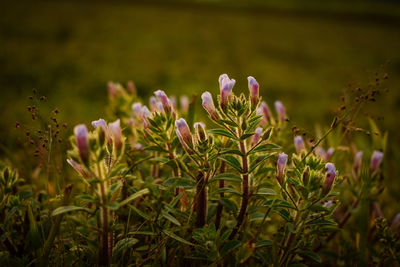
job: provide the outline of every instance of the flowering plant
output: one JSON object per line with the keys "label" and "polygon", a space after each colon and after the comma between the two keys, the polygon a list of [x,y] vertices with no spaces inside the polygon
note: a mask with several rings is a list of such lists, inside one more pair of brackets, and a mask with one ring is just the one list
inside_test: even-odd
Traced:
{"label": "flowering plant", "polygon": [[[362,151],[355,151],[354,158],[349,161],[335,157],[338,152],[333,147],[325,151],[321,145],[328,134],[332,132],[343,122],[345,117],[336,117],[325,135],[318,140],[307,140],[302,134],[290,127],[285,107],[279,100],[274,103],[276,114],[272,112],[259,94],[259,85],[254,77],[248,76],[249,95],[236,95],[233,89],[235,81],[224,74],[219,77],[219,94],[215,100],[210,92],[204,92],[201,96],[202,105],[209,118],[207,123],[194,121],[194,98],[181,97],[179,106],[174,99],[159,89],[150,99],[149,108],[141,103],[135,93],[134,85],[130,83],[128,92],[117,84],[109,83],[110,102],[110,115],[116,121],[108,123],[103,119],[93,121],[90,130],[83,124],[75,126],[67,161],[76,171],[76,194],[71,194],[72,186],[66,187],[60,206],[52,209],[47,221],[51,228],[48,234],[39,235],[43,242],[43,249],[36,249],[29,257],[36,258],[39,265],[53,264],[84,265],[96,263],[101,266],[118,265],[158,265],[181,266],[190,264],[201,265],[267,265],[286,266],[337,261],[325,251],[341,254],[341,249],[331,249],[333,241],[343,238],[340,233],[352,214],[357,218],[369,218],[368,211],[370,207],[378,207],[377,197],[382,191],[382,171],[383,151],[373,151],[369,167],[365,167]],[[381,218],[374,226],[376,235],[390,243],[383,250],[386,254],[382,262],[399,260],[396,226],[391,231]],[[9,176],[7,168],[1,180],[3,213],[9,217],[13,189],[17,180]],[[376,251],[366,248],[371,225],[362,222],[365,232],[359,232],[365,247],[359,253],[358,263],[375,260]],[[9,250],[8,256],[1,258],[6,262],[19,258]],[[12,232],[12,226],[4,223],[2,229]],[[32,216],[31,223],[36,221],[32,210],[27,209]],[[2,245],[8,249],[14,247],[2,241]],[[62,259],[56,255],[62,250]],[[347,197],[351,191],[355,198]],[[354,209],[361,209],[360,213],[354,213]]]}

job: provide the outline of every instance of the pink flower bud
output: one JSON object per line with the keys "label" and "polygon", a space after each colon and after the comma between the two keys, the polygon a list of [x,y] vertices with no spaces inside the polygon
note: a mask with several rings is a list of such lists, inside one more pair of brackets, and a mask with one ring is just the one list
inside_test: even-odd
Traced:
{"label": "pink flower bud", "polygon": [[159,110],[159,106],[160,104],[162,108],[162,105],[159,101],[157,101],[156,97],[152,96],[151,96],[149,100],[150,107],[151,111],[155,111],[162,112],[162,110],[163,109]]}
{"label": "pink flower bud", "polygon": [[378,172],[380,168],[381,163],[383,159],[384,154],[383,153],[383,152],[375,150],[372,155],[370,165],[370,171],[374,174]]}
{"label": "pink flower bud", "polygon": [[286,120],[286,113],[285,108],[281,101],[275,101],[275,108],[278,115],[279,120],[283,122],[284,121]]}
{"label": "pink flower bud", "polygon": [[112,143],[112,141],[107,124],[104,119],[100,119],[96,121],[92,121],[92,126],[97,129],[98,128],[102,129],[107,139],[108,144],[111,145]]}
{"label": "pink flower bud", "polygon": [[111,97],[115,97],[115,96],[117,92],[116,84],[112,83],[114,82],[109,81],[107,85],[107,87],[109,94]]}
{"label": "pink flower bud", "polygon": [[305,150],[305,144],[303,138],[300,136],[295,136],[294,139],[294,143],[297,154],[300,154],[302,150]]}
{"label": "pink flower bud", "polygon": [[330,163],[328,163],[325,165],[326,173],[325,180],[322,186],[322,192],[325,196],[331,189],[331,188],[336,176],[335,168],[334,164]]}
{"label": "pink flower bud", "polygon": [[194,127],[196,138],[197,140],[201,141],[205,141],[207,138],[205,127],[206,127],[204,123],[200,122],[196,122],[195,124],[194,122]]}
{"label": "pink flower bud", "polygon": [[360,151],[358,152],[357,152],[354,158],[353,169],[354,173],[357,174],[361,168],[362,163],[362,159],[363,153],[364,152]]}
{"label": "pink flower bud", "polygon": [[74,132],[76,138],[79,154],[81,159],[84,164],[88,164],[89,160],[89,144],[88,131],[85,125],[84,124],[80,124],[76,126],[75,125]]}
{"label": "pink flower bud", "polygon": [[180,97],[180,108],[183,113],[187,113],[189,108],[189,98],[186,96],[184,95]]}
{"label": "pink flower bud", "polygon": [[287,154],[286,154],[282,152],[282,153],[279,154],[277,164],[277,179],[280,184],[282,184],[284,176],[284,173],[287,162],[287,158],[288,158]]}
{"label": "pink flower bud", "polygon": [[218,114],[214,105],[214,103],[211,94],[208,92],[204,92],[201,97],[202,99],[202,104],[205,109],[209,114],[212,119],[216,121],[218,120]]}
{"label": "pink flower bud", "polygon": [[249,76],[248,79],[248,86],[250,93],[251,102],[252,106],[256,106],[258,104],[259,98],[259,85],[255,78],[251,76]]}
{"label": "pink flower bud", "polygon": [[76,171],[82,175],[82,177],[87,178],[91,177],[90,176],[84,169],[84,167],[78,163],[71,159],[67,159],[67,161]]}
{"label": "pink flower bud", "polygon": [[136,87],[133,81],[128,81],[127,84],[127,88],[130,93],[134,95],[136,94]]}
{"label": "pink flower bud", "polygon": [[221,107],[224,111],[228,105],[232,100],[232,89],[235,83],[235,80],[233,79],[229,79],[228,75],[226,74],[222,74],[219,78],[219,82],[221,97]]}
{"label": "pink flower bud", "polygon": [[193,146],[193,139],[189,128],[186,122],[183,118],[181,118],[175,121],[176,128],[177,126],[176,132],[178,137],[184,148],[190,150]]}
{"label": "pink flower bud", "polygon": [[327,161],[329,161],[331,158],[335,150],[333,147],[330,147],[326,152],[324,160]]}
{"label": "pink flower bud", "polygon": [[160,90],[158,90],[154,93],[156,96],[161,102],[164,110],[167,114],[172,112],[173,111],[173,107],[171,102],[169,98],[167,96],[164,91]]}
{"label": "pink flower bud", "polygon": [[114,122],[109,124],[109,128],[112,136],[113,138],[115,148],[119,151],[120,150],[121,150],[123,145],[122,140],[122,131],[120,125],[120,120],[118,119]]}
{"label": "pink flower bud", "polygon": [[142,116],[143,124],[144,128],[146,128],[150,125],[148,120],[147,118],[151,116],[151,112],[149,110],[146,106],[143,106],[142,109]]}
{"label": "pink flower bud", "polygon": [[173,108],[176,110],[177,106],[177,101],[175,96],[171,96],[169,97],[170,101],[170,102]]}
{"label": "pink flower bud", "polygon": [[142,104],[139,102],[135,102],[137,103],[133,103],[132,106],[132,110],[134,113],[136,117],[140,118],[142,114],[141,115],[142,109]]}
{"label": "pink flower bud", "polygon": [[260,140],[260,137],[261,139],[263,133],[263,129],[261,127],[257,127],[259,128],[256,128],[255,133],[252,138],[251,145],[253,146],[257,144]]}
{"label": "pink flower bud", "polygon": [[272,123],[274,122],[274,120],[272,116],[272,114],[266,102],[264,101],[263,100],[257,110],[257,115],[262,115],[263,117],[263,119],[261,123],[262,125],[266,126],[269,122]]}

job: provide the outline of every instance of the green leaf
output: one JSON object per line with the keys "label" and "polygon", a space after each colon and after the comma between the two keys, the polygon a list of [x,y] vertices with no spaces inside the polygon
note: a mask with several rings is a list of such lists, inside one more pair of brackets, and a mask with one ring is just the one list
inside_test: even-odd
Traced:
{"label": "green leaf", "polygon": [[137,214],[145,219],[150,221],[151,219],[147,214],[137,208],[132,205],[128,205],[131,209],[135,211]]}
{"label": "green leaf", "polygon": [[322,263],[322,261],[319,255],[316,253],[310,250],[305,250],[307,251],[302,251],[298,253],[303,256],[304,256],[313,260],[318,263]]}
{"label": "green leaf", "polygon": [[226,130],[217,128],[218,129],[212,129],[208,131],[209,133],[222,136],[225,136],[235,140],[237,140],[237,138],[230,132]]}
{"label": "green leaf", "polygon": [[235,155],[243,156],[243,154],[240,150],[236,149],[223,149],[220,151],[220,155],[227,154],[237,154]]}
{"label": "green leaf", "polygon": [[239,172],[243,172],[242,171],[241,165],[238,159],[233,156],[227,155],[219,157],[222,160],[226,162],[235,169]]}
{"label": "green leaf", "polygon": [[149,189],[145,188],[146,189],[143,189],[135,193],[127,198],[121,202],[119,203],[119,207],[121,207],[136,199],[137,198],[138,198],[144,195],[149,193]]}
{"label": "green leaf", "polygon": [[256,133],[245,133],[247,134],[243,134],[240,138],[240,140],[244,140],[254,135]]}
{"label": "green leaf", "polygon": [[248,153],[249,155],[254,153],[270,151],[270,150],[274,150],[281,149],[281,147],[275,144],[271,143],[267,143],[267,144],[260,145],[258,146]]}
{"label": "green leaf", "polygon": [[306,224],[309,225],[337,225],[337,223],[333,221],[324,219],[319,219],[312,221]]}
{"label": "green leaf", "polygon": [[89,209],[83,207],[73,206],[63,206],[56,209],[52,212],[51,216],[56,216],[65,213],[73,211],[85,211],[90,213],[93,212]]}
{"label": "green leaf", "polygon": [[250,174],[253,171],[261,164],[266,160],[275,154],[276,153],[269,153],[271,154],[267,154],[257,157],[252,163],[251,161],[251,166],[249,172]]}
{"label": "green leaf", "polygon": [[237,125],[238,124],[234,122],[229,120],[222,120],[222,119],[217,122],[220,122],[226,124],[233,127],[240,127]]}
{"label": "green leaf", "polygon": [[169,152],[165,149],[161,147],[155,145],[153,146],[149,146],[144,148],[145,151],[153,151],[167,153]]}
{"label": "green leaf", "polygon": [[236,214],[238,209],[236,203],[233,201],[229,199],[225,198],[220,198],[219,201],[227,210],[231,211],[235,214]]}
{"label": "green leaf", "polygon": [[157,235],[157,233],[149,231],[133,231],[135,232],[130,232],[127,234],[132,235],[148,235],[152,236]]}
{"label": "green leaf", "polygon": [[273,189],[267,188],[260,188],[257,193],[257,194],[262,195],[277,195],[277,194]]}
{"label": "green leaf", "polygon": [[177,187],[181,186],[185,188],[191,188],[195,186],[196,185],[195,181],[191,178],[187,177],[172,177],[165,180],[163,184],[166,186],[173,186]]}
{"label": "green leaf", "polygon": [[269,240],[262,240],[258,241],[255,245],[256,248],[264,247],[268,246],[272,246],[273,245],[273,241]]}
{"label": "green leaf", "polygon": [[223,246],[220,253],[222,258],[226,256],[229,253],[235,249],[241,246],[243,244],[238,240],[231,240]]}
{"label": "green leaf", "polygon": [[163,230],[163,233],[172,238],[180,242],[188,245],[194,246],[196,245],[186,240],[171,232],[166,230]]}
{"label": "green leaf", "polygon": [[114,257],[118,257],[121,256],[121,255],[124,250],[132,248],[135,244],[139,242],[139,240],[134,238],[126,238],[117,242],[113,249],[113,255]]}
{"label": "green leaf", "polygon": [[178,226],[181,226],[181,223],[174,217],[170,214],[165,212],[163,212],[162,215],[164,218],[168,220],[174,224]]}
{"label": "green leaf", "polygon": [[232,182],[241,182],[242,180],[241,176],[237,175],[238,174],[228,173],[224,173],[217,175],[213,177],[209,180],[209,183],[215,182],[221,180]]}

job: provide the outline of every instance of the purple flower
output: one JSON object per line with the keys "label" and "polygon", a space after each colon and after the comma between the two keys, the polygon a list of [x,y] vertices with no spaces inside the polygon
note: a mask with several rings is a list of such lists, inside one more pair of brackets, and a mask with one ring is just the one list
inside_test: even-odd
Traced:
{"label": "purple flower", "polygon": [[149,100],[150,108],[150,109],[153,113],[155,111],[159,112],[162,112],[163,110],[161,102],[158,101],[156,97],[152,96],[151,96]]}
{"label": "purple flower", "polygon": [[205,109],[209,114],[211,118],[212,119],[216,121],[218,120],[218,114],[214,105],[214,103],[211,94],[208,92],[204,92],[201,97],[202,99],[202,104]]}
{"label": "purple flower", "polygon": [[87,178],[91,177],[90,176],[84,169],[84,167],[78,163],[71,159],[67,159],[67,161],[76,171],[82,175],[82,177]]}
{"label": "purple flower", "polygon": [[353,169],[354,173],[357,174],[361,168],[362,162],[363,151],[358,151],[360,152],[357,152],[354,158]]}
{"label": "purple flower", "polygon": [[176,110],[177,106],[177,101],[175,96],[171,96],[169,97],[170,101],[170,102],[173,108]]}
{"label": "purple flower", "polygon": [[325,167],[326,171],[325,181],[324,182],[322,186],[322,191],[325,196],[331,189],[331,188],[336,176],[335,167],[333,163],[326,163]]}
{"label": "purple flower", "polygon": [[134,82],[132,81],[128,81],[127,84],[127,88],[130,93],[134,95],[136,94],[136,87]]}
{"label": "purple flower", "polygon": [[142,116],[143,124],[144,128],[146,128],[150,125],[148,120],[147,118],[151,116],[151,112],[149,110],[146,106],[143,106],[142,109]]}
{"label": "purple flower", "polygon": [[252,138],[251,145],[253,146],[257,144],[260,140],[261,136],[262,138],[263,129],[261,127],[257,127],[259,128],[256,128],[255,133]]}
{"label": "purple flower", "polygon": [[258,104],[259,98],[259,85],[255,78],[251,76],[250,76],[246,79],[248,79],[248,86],[250,93],[250,97],[252,106],[256,106]]}
{"label": "purple flower", "polygon": [[295,148],[297,153],[300,154],[302,150],[305,150],[305,144],[303,138],[300,136],[295,136],[294,138],[294,142]]}
{"label": "purple flower", "polygon": [[235,83],[235,80],[233,79],[229,79],[228,75],[226,74],[221,74],[219,78],[220,93],[221,97],[220,101],[221,107],[224,111],[225,110],[232,99],[232,89]]}
{"label": "purple flower", "polygon": [[184,95],[180,97],[180,106],[181,110],[183,113],[187,113],[189,108],[189,98],[186,96]]}
{"label": "purple flower", "polygon": [[115,96],[117,92],[117,88],[116,84],[112,83],[114,82],[109,81],[107,85],[107,87],[109,94],[111,97],[115,97]]}
{"label": "purple flower", "polygon": [[92,121],[92,126],[97,129],[98,128],[102,129],[107,139],[108,144],[110,145],[112,144],[112,140],[110,134],[109,129],[107,125],[107,124],[104,119],[100,119],[96,121]]}
{"label": "purple flower", "polygon": [[169,98],[167,96],[164,91],[160,90],[158,90],[153,93],[156,95],[156,96],[161,102],[164,110],[167,114],[172,112],[173,111],[173,107],[171,102]]}
{"label": "purple flower", "polygon": [[115,148],[119,151],[120,150],[121,150],[123,145],[122,140],[122,131],[120,125],[120,121],[118,118],[117,120],[109,124],[109,128],[112,136],[113,138]]}
{"label": "purple flower", "polygon": [[195,124],[194,122],[194,127],[195,133],[197,140],[201,141],[205,141],[207,138],[205,127],[206,127],[204,123],[200,122],[196,122]]}
{"label": "purple flower", "polygon": [[185,120],[186,119],[181,118],[175,121],[176,128],[177,126],[176,133],[180,141],[185,149],[190,150],[193,146],[193,139],[189,128]]}
{"label": "purple flower", "polygon": [[87,165],[89,161],[89,144],[88,131],[85,125],[84,124],[80,124],[76,126],[75,125],[74,132],[76,138],[77,144],[77,145],[80,157],[83,163]]}
{"label": "purple flower", "polygon": [[374,174],[379,171],[381,163],[383,159],[384,154],[383,153],[383,152],[375,150],[372,155],[370,165],[370,171]]}
{"label": "purple flower", "polygon": [[257,115],[261,115],[263,116],[262,125],[267,125],[269,121],[270,122],[273,123],[274,121],[273,117],[272,116],[271,112],[266,102],[264,101],[263,100],[257,110]]}
{"label": "purple flower", "polygon": [[333,147],[330,147],[326,152],[325,159],[323,160],[328,161],[331,159],[331,158],[335,150]]}
{"label": "purple flower", "polygon": [[281,101],[275,101],[275,108],[278,115],[279,120],[283,122],[284,121],[286,120],[286,113],[285,108]]}
{"label": "purple flower", "polygon": [[279,154],[277,164],[277,179],[280,184],[282,184],[284,176],[285,167],[286,167],[288,155],[283,152]]}
{"label": "purple flower", "polygon": [[132,104],[132,109],[136,117],[139,117],[137,118],[141,117],[142,108],[142,104],[140,102],[136,102]]}

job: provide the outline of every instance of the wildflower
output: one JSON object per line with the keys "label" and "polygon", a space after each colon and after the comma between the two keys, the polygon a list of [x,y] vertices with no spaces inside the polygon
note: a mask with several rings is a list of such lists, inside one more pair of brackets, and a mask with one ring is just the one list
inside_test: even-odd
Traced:
{"label": "wildflower", "polygon": [[[105,135],[107,139],[108,144],[111,145],[112,143],[112,141],[107,124],[104,119],[100,119],[96,121],[92,121],[92,126],[97,129],[98,128],[102,129],[102,130]],[[102,141],[101,143],[103,143]]]}
{"label": "wildflower", "polygon": [[107,87],[109,94],[111,97],[115,97],[116,93],[117,93],[117,89],[116,84],[110,81],[109,81],[107,85]]}
{"label": "wildflower", "polygon": [[261,115],[263,116],[262,125],[264,125],[264,126],[268,124],[268,122],[274,122],[274,120],[272,116],[271,112],[266,102],[264,101],[263,100],[257,110],[257,115]]}
{"label": "wildflower", "polygon": [[157,98],[161,101],[163,108],[166,113],[171,113],[173,111],[173,107],[171,101],[167,96],[164,91],[160,90],[158,90],[153,94],[155,94]]}
{"label": "wildflower", "polygon": [[141,111],[143,123],[144,128],[146,128],[150,125],[148,120],[147,119],[150,115],[151,117],[151,112],[149,110],[146,106],[142,106],[142,111]]}
{"label": "wildflower", "polygon": [[329,161],[331,158],[335,150],[333,147],[330,147],[326,152],[324,160],[327,161]]}
{"label": "wildflower", "polygon": [[151,111],[153,111],[162,112],[163,110],[161,102],[157,101],[157,98],[153,96],[151,96],[149,100],[150,107]]}
{"label": "wildflower", "polygon": [[279,120],[281,121],[285,121],[286,117],[286,113],[285,108],[281,101],[275,101],[275,108],[277,112]]}
{"label": "wildflower", "polygon": [[300,136],[295,136],[294,138],[294,142],[295,148],[297,153],[300,154],[302,150],[305,150],[305,144],[303,138]]}
{"label": "wildflower", "polygon": [[358,152],[357,152],[354,158],[353,169],[354,173],[357,174],[361,168],[362,163],[362,159],[363,153],[364,152],[360,151]]}
{"label": "wildflower", "polygon": [[322,186],[322,191],[325,196],[331,189],[331,188],[336,176],[335,167],[333,163],[328,163],[325,165],[326,173],[325,180]]}
{"label": "wildflower", "polygon": [[74,132],[76,138],[79,154],[81,159],[84,164],[88,164],[89,160],[89,144],[88,131],[85,125],[84,124],[80,124],[76,126],[75,125]]}
{"label": "wildflower", "polygon": [[171,96],[169,97],[170,101],[170,102],[173,108],[176,109],[177,107],[177,101],[175,96]]}
{"label": "wildflower", "polygon": [[119,151],[120,150],[121,150],[123,145],[122,140],[122,133],[120,125],[120,121],[118,118],[116,121],[109,124],[109,128],[113,138],[115,148]]}
{"label": "wildflower", "polygon": [[179,139],[185,149],[190,150],[193,146],[193,139],[189,128],[186,122],[183,118],[181,118],[175,121],[176,128],[177,126],[176,132]]}
{"label": "wildflower", "polygon": [[221,107],[224,111],[226,109],[228,104],[232,101],[232,89],[235,83],[235,80],[233,79],[229,79],[228,75],[226,74],[222,74],[219,78],[220,93],[221,99],[220,101]]}
{"label": "wildflower", "polygon": [[89,178],[91,176],[84,170],[83,166],[71,159],[67,159],[67,162],[79,173],[85,178]]}
{"label": "wildflower", "polygon": [[277,164],[277,179],[280,184],[282,184],[284,176],[284,173],[287,162],[287,154],[286,154],[282,152],[282,153],[279,154]]}
{"label": "wildflower", "polygon": [[379,171],[381,162],[382,162],[384,154],[383,153],[383,152],[375,150],[372,155],[370,165],[370,171],[373,173],[375,173]]}
{"label": "wildflower", "polygon": [[184,95],[180,97],[180,107],[182,112],[184,113],[188,112],[189,106],[189,98],[186,96]]}
{"label": "wildflower", "polygon": [[259,99],[259,85],[255,78],[251,76],[249,76],[248,79],[248,86],[250,93],[251,105],[255,107],[258,103]]}
{"label": "wildflower", "polygon": [[134,95],[136,94],[136,87],[134,82],[132,81],[128,81],[127,84],[127,88],[130,93]]}
{"label": "wildflower", "polygon": [[334,201],[333,200],[329,200],[323,204],[323,207],[328,208],[330,208],[334,203]]}
{"label": "wildflower", "polygon": [[208,92],[204,92],[201,97],[202,99],[202,104],[203,106],[209,114],[212,119],[216,121],[218,120],[218,114],[214,105],[214,103],[211,94]]}
{"label": "wildflower", "polygon": [[201,122],[198,122],[194,123],[195,134],[197,139],[198,140],[203,142],[204,141],[208,138],[207,137],[205,129],[205,124]]}
{"label": "wildflower", "polygon": [[142,108],[142,104],[140,102],[136,102],[132,104],[132,110],[134,113],[136,117],[141,117]]}
{"label": "wildflower", "polygon": [[256,128],[255,133],[252,138],[251,145],[253,146],[257,144],[262,136],[263,130],[261,127],[257,127],[259,128]]}

